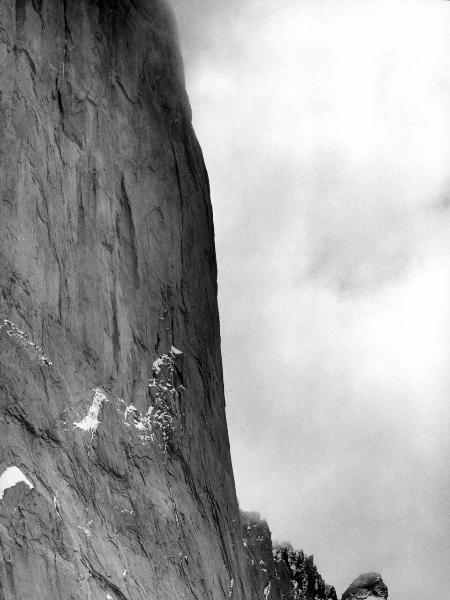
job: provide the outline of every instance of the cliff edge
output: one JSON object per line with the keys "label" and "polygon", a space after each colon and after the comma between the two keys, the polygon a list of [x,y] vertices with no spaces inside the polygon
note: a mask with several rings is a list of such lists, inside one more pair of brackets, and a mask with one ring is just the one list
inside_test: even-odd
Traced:
{"label": "cliff edge", "polygon": [[249,598],[242,538],[231,465],[224,408],[213,227],[207,174],[193,130],[172,16],[161,0],[6,0],[0,3],[0,193],[1,197],[0,240],[0,597],[6,600],[119,600],[192,598],[213,600]]}

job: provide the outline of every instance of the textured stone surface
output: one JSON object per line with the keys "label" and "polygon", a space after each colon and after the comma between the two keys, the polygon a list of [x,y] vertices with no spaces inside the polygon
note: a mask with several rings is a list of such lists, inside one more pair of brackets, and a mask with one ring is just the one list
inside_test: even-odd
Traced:
{"label": "textured stone surface", "polygon": [[243,536],[243,543],[247,561],[248,578],[251,586],[251,600],[278,600],[280,597],[280,589],[274,562],[271,534],[267,522],[261,518],[259,513],[241,511],[241,516]]}
{"label": "textured stone surface", "polygon": [[372,572],[360,575],[357,579],[355,579],[342,596],[342,600],[361,600],[369,598],[388,598],[388,589],[381,576],[379,573]]}
{"label": "textured stone surface", "polygon": [[[285,547],[275,549],[274,556],[277,574],[281,583],[282,591],[281,598],[296,600],[337,600],[336,593],[334,587],[327,585],[322,577],[318,572],[312,555],[308,556],[301,550],[297,551]],[[293,592],[289,592],[289,587],[287,583],[288,578],[294,589]]]}
{"label": "textured stone surface", "polygon": [[337,600],[336,593],[333,587],[326,584],[314,564],[313,557],[305,555],[303,551],[295,551],[291,546],[283,546],[273,549],[270,530],[266,521],[261,519],[258,513],[241,512],[244,547],[247,559],[248,575],[251,587],[251,600]]}
{"label": "textured stone surface", "polygon": [[17,466],[33,487],[22,481],[6,489],[0,503],[0,597],[5,600],[247,599],[246,567],[225,422],[212,219],[207,175],[192,127],[171,15],[161,0],[2,0],[0,7],[0,283],[0,475],[9,467]]}

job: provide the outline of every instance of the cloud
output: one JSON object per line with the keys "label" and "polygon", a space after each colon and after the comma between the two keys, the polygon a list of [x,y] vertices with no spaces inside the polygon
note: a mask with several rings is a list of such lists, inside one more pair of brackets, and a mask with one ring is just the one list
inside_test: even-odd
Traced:
{"label": "cloud", "polygon": [[238,496],[246,508],[260,510],[278,539],[289,537],[294,544],[314,553],[324,576],[342,591],[360,571],[379,569],[397,600],[409,599],[426,580],[430,596],[440,594],[446,582],[445,499],[448,495],[447,444],[450,345],[448,339],[450,306],[448,185],[450,157],[450,67],[449,4],[445,2],[345,0],[218,1],[179,0],[175,1],[195,123],[211,178],[219,267],[219,297],[229,425]]}
{"label": "cloud", "polygon": [[[216,215],[221,227],[233,228],[234,214],[245,211],[247,221],[266,217],[262,203],[277,202],[281,210],[272,226],[282,230],[294,217],[300,230],[307,229],[309,240],[307,247],[309,275],[322,276],[346,290],[388,280],[406,268],[419,237],[427,235],[433,217],[428,207],[437,202],[447,182],[446,169],[450,156],[448,112],[443,88],[448,85],[449,49],[437,4],[411,2],[407,10],[403,3],[343,2],[339,9],[329,3],[284,2],[271,10],[264,2],[209,3],[205,14],[201,14],[198,2],[186,25],[186,2],[180,23],[190,32],[202,17],[208,22],[198,32],[185,34],[188,54],[197,66],[188,68],[190,85],[195,104],[194,118],[208,156],[210,146],[215,154],[208,162],[216,188]],[[221,212],[222,189],[235,198],[227,201],[227,215]],[[251,200],[243,206],[245,195],[259,199],[257,212]]]}

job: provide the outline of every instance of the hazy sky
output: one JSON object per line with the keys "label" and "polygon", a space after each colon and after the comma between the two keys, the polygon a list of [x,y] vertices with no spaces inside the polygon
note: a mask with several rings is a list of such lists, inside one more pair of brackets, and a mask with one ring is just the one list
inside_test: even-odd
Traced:
{"label": "hazy sky", "polygon": [[314,555],[320,572],[341,593],[360,572],[380,570],[394,600],[449,596],[449,508],[450,274],[450,3],[444,1],[316,0],[172,0],[178,19],[194,122],[210,174],[218,256],[222,340],[228,420],[238,496],[242,508],[259,510],[269,523],[275,539],[288,541]]}

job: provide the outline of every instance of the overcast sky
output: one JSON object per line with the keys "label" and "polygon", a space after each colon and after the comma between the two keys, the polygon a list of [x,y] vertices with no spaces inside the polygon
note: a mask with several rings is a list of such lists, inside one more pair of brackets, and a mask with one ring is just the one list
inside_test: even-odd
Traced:
{"label": "overcast sky", "polygon": [[288,541],[314,555],[320,572],[341,593],[361,571],[380,570],[394,600],[409,600],[413,597],[442,598],[449,596],[449,519],[450,259],[450,2],[401,0],[171,0],[177,14],[194,121],[211,180],[219,271],[219,296],[228,421],[238,496],[242,508],[260,511],[268,521],[275,539]]}

